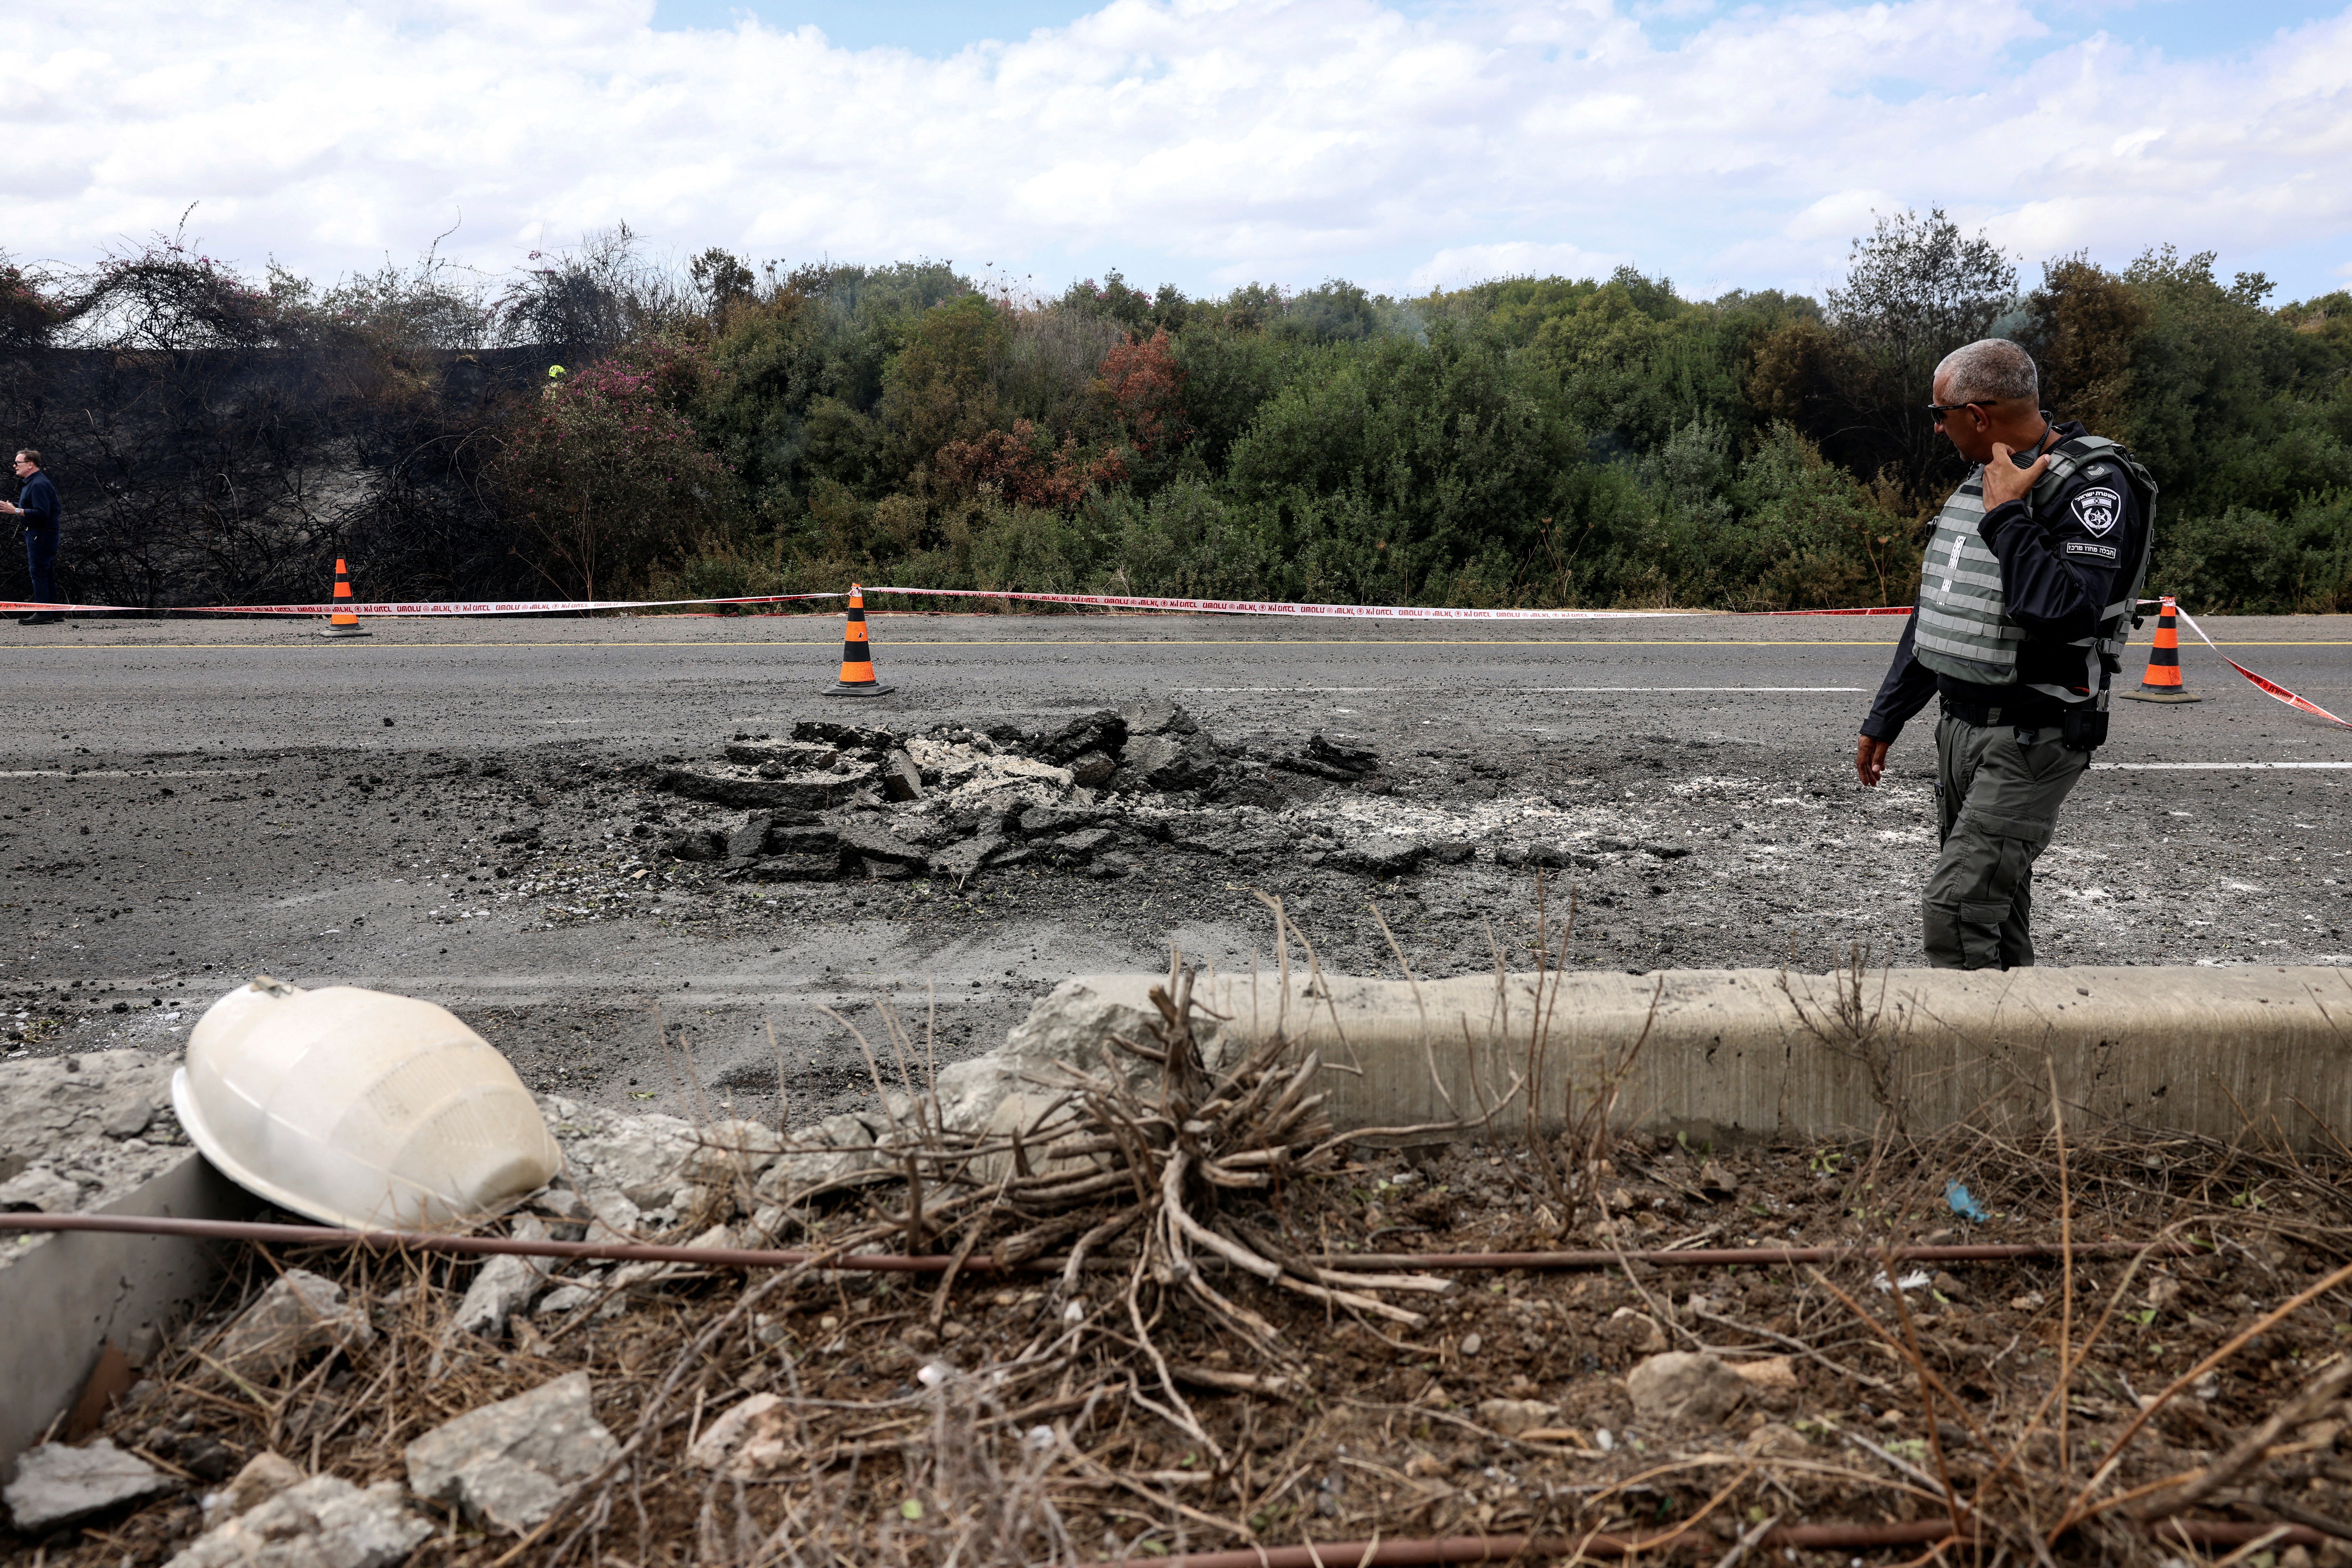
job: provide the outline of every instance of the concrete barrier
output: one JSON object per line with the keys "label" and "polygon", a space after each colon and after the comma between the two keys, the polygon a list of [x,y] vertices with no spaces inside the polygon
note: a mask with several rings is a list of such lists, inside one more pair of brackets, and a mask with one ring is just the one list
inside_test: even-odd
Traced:
{"label": "concrete barrier", "polygon": [[[10,1475],[18,1454],[39,1441],[51,1422],[78,1398],[107,1341],[135,1353],[188,1316],[217,1277],[224,1245],[188,1238],[121,1234],[68,1233],[45,1236],[0,1269],[0,1475]],[[223,1177],[199,1154],[192,1152],[99,1212],[205,1219],[245,1219],[258,1211],[259,1203]]]}
{"label": "concrete barrier", "polygon": [[[1223,1054],[1265,1040],[1277,1029],[1345,1069],[1324,1075],[1331,1115],[1340,1128],[1413,1125],[1495,1111],[1498,1128],[1523,1133],[1529,1092],[1547,1131],[1572,1123],[1607,1081],[1617,1079],[1613,1125],[1721,1137],[1866,1138],[1884,1125],[1922,1134],[1966,1123],[2015,1134],[2048,1127],[2052,1068],[2071,1123],[2234,1137],[2254,1122],[2263,1136],[2313,1150],[2352,1131],[2352,972],[2330,967],[2040,968],[2004,973],[1901,970],[1850,976],[1786,975],[1775,971],[1572,972],[1538,982],[1531,973],[1420,982],[1292,975],[1213,976],[1197,993],[1225,1019],[1214,1036]],[[1098,976],[1071,982],[1039,1006],[1072,1013],[1081,987],[1129,1028],[1146,1014],[1152,976]]]}

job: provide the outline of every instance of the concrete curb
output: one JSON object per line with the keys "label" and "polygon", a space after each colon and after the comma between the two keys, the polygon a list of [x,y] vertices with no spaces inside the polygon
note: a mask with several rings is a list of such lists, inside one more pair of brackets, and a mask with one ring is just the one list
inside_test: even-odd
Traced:
{"label": "concrete curb", "polygon": [[[1964,1124],[2024,1135],[2049,1126],[2052,1066],[2073,1129],[2130,1128],[2229,1138],[2248,1131],[2302,1149],[2327,1148],[2352,1128],[2352,972],[2325,966],[2225,968],[2040,968],[2006,973],[1898,970],[1853,979],[1756,970],[1664,972],[1641,975],[1572,971],[1546,984],[1540,1009],[1533,974],[1408,983],[1291,973],[1287,997],[1276,976],[1213,976],[1196,994],[1228,1019],[1216,1033],[1228,1057],[1286,1027],[1296,1044],[1346,1069],[1323,1076],[1329,1113],[1341,1129],[1433,1123],[1495,1111],[1497,1134],[1524,1133],[1530,1087],[1541,1128],[1554,1132],[1573,1121],[1638,1039],[1641,1049],[1619,1084],[1612,1125],[1723,1137],[1865,1138],[1883,1126],[1921,1135]],[[1160,976],[1082,978],[1105,1005],[1150,1012],[1147,993]]]}
{"label": "concrete curb", "polygon": [[[75,1233],[50,1235],[0,1271],[0,1475],[13,1475],[16,1456],[39,1441],[52,1421],[79,1395],[107,1340],[127,1349],[142,1330],[161,1332],[185,1318],[218,1274],[221,1244],[180,1237]],[[194,1152],[97,1212],[206,1219],[246,1219],[260,1210],[260,1203],[220,1175],[200,1154]]]}

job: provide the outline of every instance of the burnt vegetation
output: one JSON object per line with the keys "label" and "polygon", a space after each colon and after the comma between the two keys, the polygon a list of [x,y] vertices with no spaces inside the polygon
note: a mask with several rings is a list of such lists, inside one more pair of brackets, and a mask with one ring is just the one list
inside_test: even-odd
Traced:
{"label": "burnt vegetation", "polygon": [[1165,594],[1452,605],[1822,607],[1904,601],[1916,582],[1920,528],[1958,471],[1922,410],[1932,365],[1955,345],[1991,333],[2024,342],[2043,364],[2045,405],[2132,445],[2162,483],[2158,585],[2215,611],[2332,611],[2352,606],[2352,295],[2278,305],[2262,276],[2216,277],[2212,257],[2155,249],[2117,272],[2079,255],[2048,260],[2033,285],[1997,247],[1937,214],[1898,214],[1854,241],[1847,278],[1821,299],[1746,290],[1696,301],[1629,267],[1604,279],[1510,278],[1399,300],[1334,279],[1301,291],[1255,284],[1216,300],[1132,288],[1116,272],[1043,298],[964,276],[945,261],[790,266],[708,249],[679,267],[655,259],[625,226],[490,279],[427,256],[323,287],[272,266],[257,278],[168,236],[74,271],[0,264],[0,410],[16,442],[41,447],[68,499],[65,586],[79,599],[153,606],[318,598],[336,556],[349,557],[363,596],[718,596],[836,589],[850,579],[933,588]]}

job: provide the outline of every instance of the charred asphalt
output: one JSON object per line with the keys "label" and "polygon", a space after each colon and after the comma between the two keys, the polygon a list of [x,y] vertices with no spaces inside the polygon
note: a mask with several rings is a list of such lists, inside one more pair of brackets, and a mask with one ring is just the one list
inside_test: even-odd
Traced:
{"label": "charred asphalt", "polygon": [[[1529,626],[1306,625],[1216,618],[875,616],[886,696],[826,698],[838,623],[819,617],[378,624],[365,641],[324,643],[310,625],[95,621],[0,633],[11,717],[0,760],[0,1054],[176,1047],[209,1001],[250,974],[403,991],[447,1004],[511,1057],[529,1083],[615,1106],[772,1115],[780,1081],[795,1121],[871,1096],[865,1057],[829,1007],[887,1051],[883,1004],[942,1062],[990,1047],[1052,984],[1075,973],[1165,966],[1171,946],[1223,967],[1273,962],[1273,894],[1334,971],[1394,973],[1449,974],[1528,962],[1540,917],[1557,931],[1574,884],[1573,963],[1626,968],[1832,964],[1855,947],[1916,963],[1916,888],[1935,846],[1929,725],[1907,732],[1879,790],[1854,783],[1852,738],[1895,642],[1895,621],[1692,617]],[[2260,696],[2200,648],[2183,654],[2197,706],[2118,704],[2115,732],[2036,875],[2043,963],[2352,963],[2352,737]],[[2352,617],[2209,622],[2235,657],[2340,712],[2352,688]]]}

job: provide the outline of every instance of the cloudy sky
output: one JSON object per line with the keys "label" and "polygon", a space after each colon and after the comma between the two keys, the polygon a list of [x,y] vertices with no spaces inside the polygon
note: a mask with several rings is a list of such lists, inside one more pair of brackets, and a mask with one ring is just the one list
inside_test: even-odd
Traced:
{"label": "cloudy sky", "polygon": [[2352,5],[2163,0],[1899,0],[1877,5],[1508,0],[1114,0],[1108,5],[810,0],[195,0],[12,8],[7,156],[0,162],[0,246],[16,259],[79,263],[182,218],[212,255],[326,275],[413,256],[455,225],[442,250],[491,272],[623,219],[674,257],[718,243],[757,259],[943,258],[1048,290],[1117,266],[1133,281],[1215,292],[1255,279],[1304,286],[1337,275],[1393,291],[1512,272],[1585,274],[1628,261],[1703,296],[1731,287],[1822,288],[1874,211],[1940,205],[2028,261],[2081,248],[2113,265],[2165,240],[2275,278],[2290,298],[2352,285]]}

